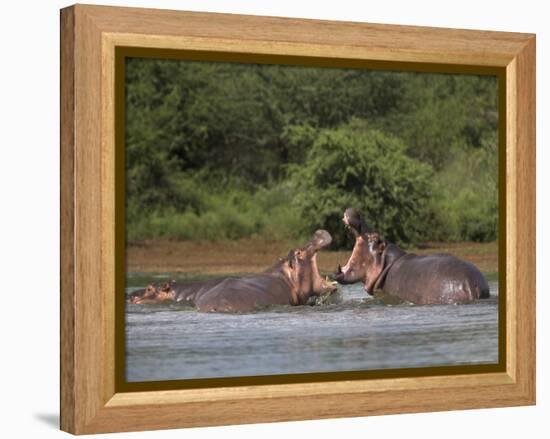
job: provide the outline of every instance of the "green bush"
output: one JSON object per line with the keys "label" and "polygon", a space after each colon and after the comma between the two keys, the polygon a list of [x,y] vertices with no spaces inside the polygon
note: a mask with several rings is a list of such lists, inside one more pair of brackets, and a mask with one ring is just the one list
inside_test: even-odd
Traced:
{"label": "green bush", "polygon": [[298,210],[289,205],[292,188],[284,182],[269,189],[261,187],[254,191],[248,191],[232,185],[212,190],[213,186],[191,178],[182,178],[177,184],[184,192],[180,196],[193,201],[187,209],[181,212],[170,203],[155,209],[145,209],[134,206],[128,207],[127,236],[129,240],[151,239],[216,240],[236,239],[254,237],[283,240],[299,237],[301,230],[301,221]]}
{"label": "green bush", "polygon": [[426,226],[429,217],[428,204],[432,192],[431,179],[433,175],[431,167],[407,156],[405,152],[405,145],[398,139],[376,130],[364,129],[358,120],[340,128],[319,130],[308,152],[305,164],[290,167],[291,180],[296,190],[292,203],[301,212],[305,229],[326,228],[333,234],[337,245],[342,245],[347,239],[340,219],[345,208],[354,207],[363,212],[369,227],[376,229],[392,241],[402,243],[418,242],[426,236]]}
{"label": "green bush", "polygon": [[365,211],[370,226],[379,229],[388,239],[407,244],[425,240],[494,240],[498,232],[497,168],[498,87],[495,75],[443,74],[290,66],[129,58],[126,62],[126,124],[125,135],[127,232],[129,239],[234,239],[257,236],[266,239],[295,239],[304,237],[317,227],[325,227],[335,236],[336,245],[349,244],[340,220],[345,207],[354,206]]}
{"label": "green bush", "polygon": [[431,239],[459,241],[468,240],[485,242],[495,240],[497,236],[498,227],[498,167],[496,150],[497,142],[495,136],[483,140],[483,147],[473,151],[464,150],[457,152],[448,165],[436,175],[434,183],[438,189],[430,207],[433,212],[434,224]]}

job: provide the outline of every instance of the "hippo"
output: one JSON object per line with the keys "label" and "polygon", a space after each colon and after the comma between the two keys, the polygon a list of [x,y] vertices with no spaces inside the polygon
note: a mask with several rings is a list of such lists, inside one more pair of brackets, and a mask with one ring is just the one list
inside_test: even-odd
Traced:
{"label": "hippo", "polygon": [[353,208],[347,208],[342,221],[355,237],[355,244],[348,262],[342,269],[339,264],[332,278],[342,284],[348,284],[362,281],[368,294],[373,296],[375,291],[415,304],[450,304],[465,303],[489,297],[489,287],[486,279],[477,267],[452,255],[443,253],[421,256],[403,251],[399,246],[386,241],[375,231],[368,228],[361,214]]}
{"label": "hippo", "polygon": [[274,266],[259,274],[243,277],[227,277],[216,279],[183,283],[172,281],[159,285],[149,285],[147,288],[135,291],[128,295],[127,302],[135,304],[158,303],[168,301],[189,304],[204,312],[216,312],[239,313],[250,312],[269,305],[304,305],[310,303],[312,298],[328,296],[337,290],[337,282],[322,278],[319,273],[316,259],[318,251],[332,243],[332,236],[326,230],[317,230],[309,241],[301,247],[291,250],[285,258],[281,258]]}

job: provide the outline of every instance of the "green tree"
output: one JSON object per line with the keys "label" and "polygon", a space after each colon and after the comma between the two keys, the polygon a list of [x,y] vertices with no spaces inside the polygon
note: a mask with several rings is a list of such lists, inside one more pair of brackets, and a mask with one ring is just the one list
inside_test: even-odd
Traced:
{"label": "green tree", "polygon": [[[323,224],[332,231],[341,230],[341,211],[348,205],[363,206],[371,216],[370,223],[398,241],[426,239],[453,240],[494,240],[498,218],[498,201],[496,197],[498,98],[496,77],[309,67],[131,58],[126,63],[126,178],[127,222],[133,238],[158,237],[187,239],[278,235]],[[297,176],[307,181],[322,158],[318,154],[322,137],[334,150],[324,156],[336,155],[331,171],[347,184],[334,179],[304,187]],[[307,200],[319,186],[327,189],[318,197],[317,213],[306,212],[306,207],[288,207],[290,197]],[[205,217],[220,230],[199,229]],[[368,149],[368,165],[362,165],[361,147]],[[425,185],[425,170],[430,172],[433,185]],[[428,205],[421,194],[425,189],[431,191]],[[340,196],[326,199],[331,189]],[[396,219],[401,216],[411,222],[402,223]],[[331,181],[338,184],[333,188],[326,186]]]}
{"label": "green tree", "polygon": [[301,210],[305,229],[326,228],[333,233],[337,245],[342,245],[346,240],[341,221],[343,210],[348,207],[354,207],[362,211],[369,226],[379,231],[392,241],[402,243],[416,242],[427,235],[426,225],[429,221],[428,204],[432,190],[430,182],[433,175],[431,167],[407,156],[405,145],[398,139],[373,129],[362,129],[360,121],[355,121],[340,128],[319,130],[308,152],[305,164],[301,166],[295,165],[290,170],[291,179],[296,189],[293,204]]}

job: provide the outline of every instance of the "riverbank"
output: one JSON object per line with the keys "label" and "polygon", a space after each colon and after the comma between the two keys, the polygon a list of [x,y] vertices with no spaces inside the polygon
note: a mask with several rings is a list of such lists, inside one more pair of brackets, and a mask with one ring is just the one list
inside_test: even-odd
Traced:
{"label": "riverbank", "polygon": [[[261,272],[275,263],[278,257],[284,257],[290,249],[299,245],[299,243],[250,239],[244,239],[233,241],[221,241],[213,242],[152,240],[148,241],[134,241],[127,245],[127,272],[151,272],[190,273],[208,275],[218,275],[234,273],[250,273]],[[485,243],[462,242],[458,243],[427,243],[417,248],[407,250],[419,254],[449,253],[473,263],[484,273],[493,273],[498,271],[498,242]],[[319,270],[323,273],[332,273],[338,264],[345,265],[352,251],[321,251],[318,257]]]}

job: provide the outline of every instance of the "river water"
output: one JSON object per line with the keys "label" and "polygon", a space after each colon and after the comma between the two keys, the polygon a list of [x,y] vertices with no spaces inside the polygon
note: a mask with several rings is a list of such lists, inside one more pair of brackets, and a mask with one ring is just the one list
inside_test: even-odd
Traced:
{"label": "river water", "polygon": [[[191,308],[174,305],[126,305],[126,377],[129,382],[316,372],[342,371],[471,364],[498,363],[498,282],[490,280],[491,298],[470,304],[417,306],[405,304],[388,304],[378,299],[366,298],[361,284],[340,286],[339,303],[300,307],[278,306],[254,313],[238,315],[230,314],[200,313]],[[144,275],[128,276],[128,292],[146,284]]]}

